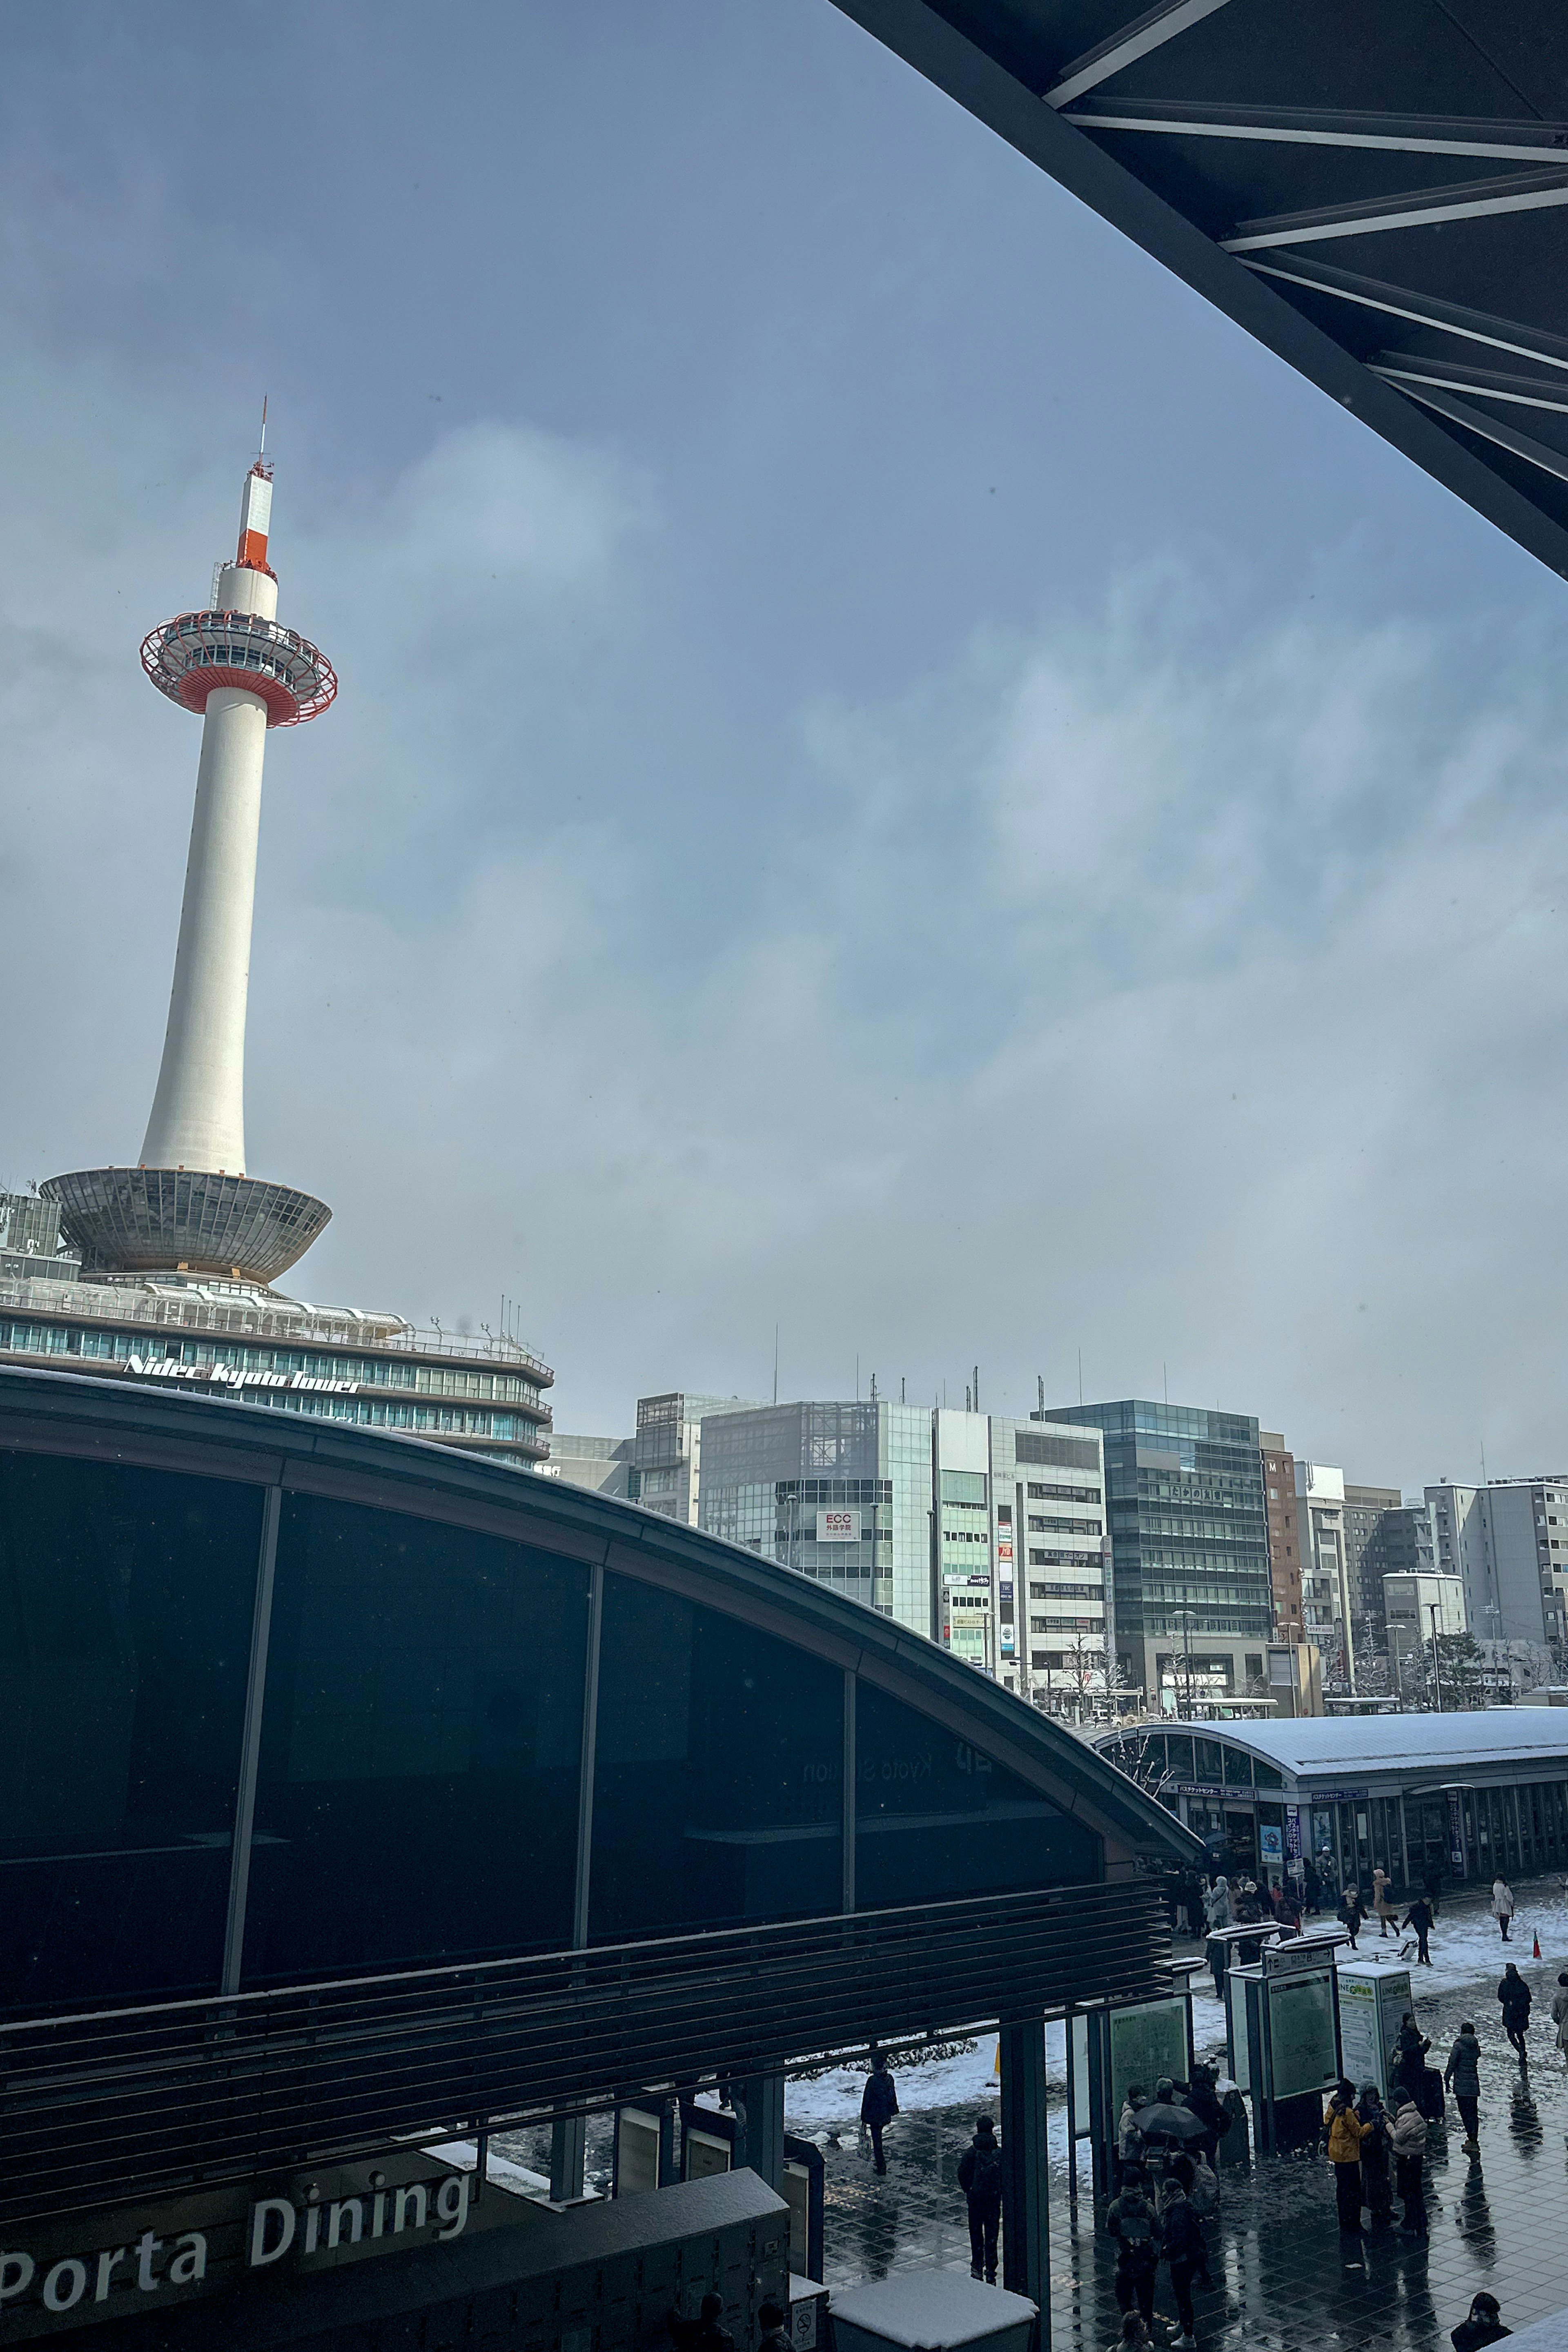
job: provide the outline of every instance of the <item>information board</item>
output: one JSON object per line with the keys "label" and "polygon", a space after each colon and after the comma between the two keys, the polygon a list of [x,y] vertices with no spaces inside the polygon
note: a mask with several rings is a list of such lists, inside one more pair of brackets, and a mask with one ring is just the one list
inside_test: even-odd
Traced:
{"label": "information board", "polygon": [[1339,1971],[1342,2071],[1358,2087],[1373,2083],[1386,2099],[1393,2074],[1397,2038],[1404,2016],[1413,2006],[1410,1970],[1403,1968],[1386,1968],[1372,1964],[1358,1968],[1342,1966]]}
{"label": "information board", "polygon": [[1129,2086],[1138,2083],[1152,2096],[1157,2082],[1164,2076],[1184,2081],[1188,2069],[1186,2000],[1183,1996],[1110,2011],[1110,2027],[1111,2114],[1118,2119]]}
{"label": "information board", "polygon": [[1331,2088],[1340,2075],[1334,2023],[1333,1989],[1328,1973],[1274,1979],[1268,1986],[1272,2065],[1272,2095],[1277,2101]]}

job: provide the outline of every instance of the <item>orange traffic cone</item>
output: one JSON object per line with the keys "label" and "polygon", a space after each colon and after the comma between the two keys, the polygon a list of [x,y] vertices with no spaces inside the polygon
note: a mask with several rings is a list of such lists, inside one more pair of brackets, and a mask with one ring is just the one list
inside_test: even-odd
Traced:
{"label": "orange traffic cone", "polygon": [[1538,1931],[1533,1934],[1533,1942],[1532,1958],[1538,1960],[1542,1958],[1542,1954]]}

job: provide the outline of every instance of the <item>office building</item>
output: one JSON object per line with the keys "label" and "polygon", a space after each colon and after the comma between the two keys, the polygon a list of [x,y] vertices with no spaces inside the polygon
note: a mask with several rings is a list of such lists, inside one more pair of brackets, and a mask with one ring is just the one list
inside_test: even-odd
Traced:
{"label": "office building", "polygon": [[1296,1643],[1304,1639],[1300,1557],[1298,1546],[1293,1458],[1281,1433],[1260,1432],[1267,1538],[1275,1635],[1280,1643]]}
{"label": "office building", "polygon": [[1111,1612],[1120,1665],[1131,1689],[1142,1689],[1152,1706],[1187,1713],[1212,1696],[1268,1708],[1266,1657],[1273,1620],[1262,1453],[1257,1419],[1220,1411],[1130,1400],[1048,1407],[1044,1418],[1062,1427],[1098,1428],[1103,1436],[1113,1580]]}
{"label": "office building", "polygon": [[535,1465],[540,1475],[556,1478],[564,1484],[622,1500],[630,1499],[635,1441],[551,1431],[549,1459]]}
{"label": "office building", "polygon": [[1387,1654],[1394,1689],[1402,1695],[1409,1695],[1412,1670],[1420,1678],[1425,1644],[1435,1639],[1458,1635],[1468,1631],[1463,1581],[1459,1577],[1413,1570],[1392,1570],[1384,1580]]}
{"label": "office building", "polygon": [[313,645],[276,620],[279,582],[268,560],[272,467],[259,456],[244,478],[237,552],[216,571],[212,609],[184,614],[153,631],[141,649],[147,677],[179,710],[200,715],[203,731],[166,1038],[140,1160],[50,1178],[35,1195],[0,1195],[0,1359],[136,1383],[177,1384],[200,1395],[424,1436],[526,1469],[548,1455],[550,1368],[511,1334],[418,1330],[398,1314],[321,1306],[284,1297],[272,1286],[321,1233],[331,1212],[310,1192],[248,1173],[244,1129],[244,1055],[264,755],[268,732],[317,718],[337,694],[331,666]]}
{"label": "office building", "polygon": [[1047,1700],[1072,1688],[1086,1699],[1105,1690],[1105,1640],[1112,1620],[1107,1578],[1103,1459],[1099,1433],[878,1400],[725,1409],[701,1416],[700,1526],[859,1600],[1023,1695]]}
{"label": "office building", "polygon": [[1494,1482],[1482,1486],[1444,1481],[1425,1489],[1438,1571],[1462,1578],[1468,1630],[1486,1649],[1495,1648],[1499,1657],[1528,1663],[1530,1653],[1539,1652],[1543,1671],[1551,1645],[1563,1643],[1568,1576],[1568,1475]]}
{"label": "office building", "polygon": [[761,1409],[747,1401],[677,1391],[641,1398],[637,1403],[629,1496],[648,1509],[685,1526],[699,1526],[701,1480],[701,1429],[703,1419]]}
{"label": "office building", "polygon": [[1344,1489],[1344,1529],[1347,1598],[1355,1640],[1368,1653],[1382,1648],[1384,1637],[1383,1580],[1392,1564],[1390,1515],[1401,1509],[1401,1490],[1354,1485],[1347,1481]]}

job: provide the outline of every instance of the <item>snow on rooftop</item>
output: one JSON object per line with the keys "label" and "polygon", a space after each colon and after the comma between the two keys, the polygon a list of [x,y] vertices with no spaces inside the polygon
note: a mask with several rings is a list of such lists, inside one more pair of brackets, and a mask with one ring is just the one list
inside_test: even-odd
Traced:
{"label": "snow on rooftop", "polygon": [[1198,1734],[1258,1755],[1294,1776],[1349,1775],[1364,1772],[1440,1773],[1456,1767],[1560,1760],[1568,1773],[1568,1710],[1547,1707],[1490,1707],[1466,1711],[1351,1717],[1194,1722],[1163,1727]]}

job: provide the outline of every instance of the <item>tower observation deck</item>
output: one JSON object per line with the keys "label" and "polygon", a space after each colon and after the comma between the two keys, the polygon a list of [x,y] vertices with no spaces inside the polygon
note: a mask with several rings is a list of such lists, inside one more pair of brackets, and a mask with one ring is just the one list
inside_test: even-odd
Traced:
{"label": "tower observation deck", "polygon": [[219,571],[213,609],[185,613],[153,630],[141,649],[143,670],[162,693],[204,722],[193,822],[167,1028],[158,1083],[138,1164],[75,1171],[49,1180],[43,1192],[60,1203],[61,1223],[88,1274],[184,1272],[271,1283],[300,1256],[325,1227],[331,1212],[313,1195],[247,1174],[244,1127],[244,1050],[265,742],[269,729],[301,724],[326,710],[338,690],[333,668],[315,646],[277,621],[278,580],[268,560],[273,469],[262,455],[245,476],[237,555]]}

